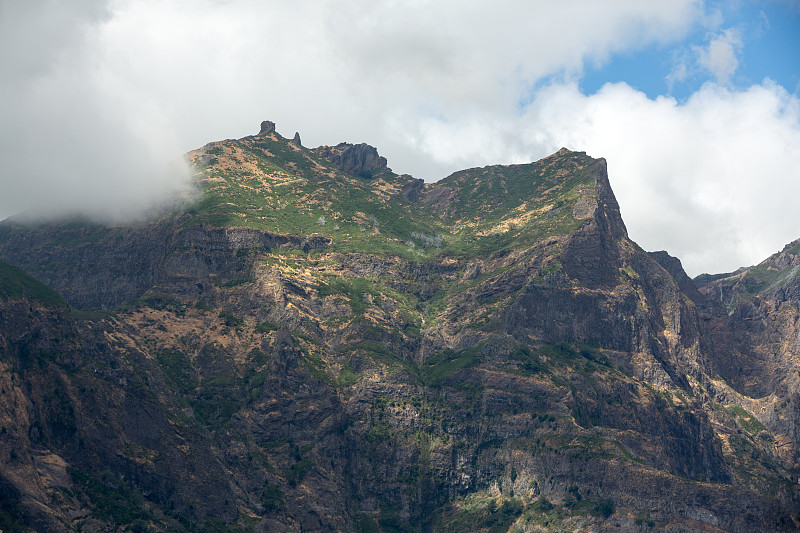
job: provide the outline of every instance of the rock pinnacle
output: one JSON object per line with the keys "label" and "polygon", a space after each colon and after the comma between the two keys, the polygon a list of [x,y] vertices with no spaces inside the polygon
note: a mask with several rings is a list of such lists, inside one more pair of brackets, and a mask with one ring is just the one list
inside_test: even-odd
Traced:
{"label": "rock pinnacle", "polygon": [[270,135],[272,133],[276,131],[276,126],[274,122],[266,120],[261,123],[261,128],[258,134],[260,136]]}

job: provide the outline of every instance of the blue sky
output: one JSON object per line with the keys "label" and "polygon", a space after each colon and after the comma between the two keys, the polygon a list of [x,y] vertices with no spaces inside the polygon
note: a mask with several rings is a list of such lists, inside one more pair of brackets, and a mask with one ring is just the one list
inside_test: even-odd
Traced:
{"label": "blue sky", "polygon": [[[653,98],[663,94],[684,101],[708,81],[717,81],[713,73],[699,63],[698,51],[704,49],[724,30],[733,31],[735,72],[729,81],[730,86],[744,88],[769,78],[797,97],[800,90],[800,3],[774,1],[754,2],[709,2],[710,21],[696,21],[683,39],[665,43],[654,43],[640,49],[633,49],[616,54],[600,66],[587,68],[580,81],[581,90],[592,95],[608,82],[623,81]],[[684,79],[671,81],[670,77],[682,64],[687,71]]]}
{"label": "blue sky", "polygon": [[679,257],[690,274],[728,271],[758,262],[800,236],[800,215],[794,203],[800,195],[800,5],[797,0],[742,1],[540,0],[224,0],[30,0],[0,3],[0,160],[0,218],[24,211],[48,217],[78,212],[106,220],[137,219],[190,190],[190,173],[180,155],[210,141],[253,134],[267,118],[288,138],[298,130],[306,146],[362,141],[376,146],[395,171],[434,181],[462,168],[538,160],[564,146],[607,159],[610,177],[631,237],[647,250],[665,250]]}

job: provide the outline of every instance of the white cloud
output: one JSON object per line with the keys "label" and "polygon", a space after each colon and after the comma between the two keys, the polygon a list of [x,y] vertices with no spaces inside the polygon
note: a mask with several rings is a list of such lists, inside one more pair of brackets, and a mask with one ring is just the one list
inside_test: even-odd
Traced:
{"label": "white cloud", "polygon": [[708,83],[683,104],[664,97],[653,100],[624,84],[607,85],[597,95],[586,97],[573,86],[552,87],[541,94],[527,112],[527,135],[532,142],[552,149],[561,145],[588,151],[590,155],[607,158],[612,182],[632,238],[647,249],[665,249],[678,256],[691,274],[732,270],[740,266],[757,263],[800,235],[800,224],[794,205],[800,191],[800,101],[778,86],[768,82],[737,92]]}
{"label": "white cloud", "polygon": [[0,135],[0,154],[5,164],[0,177],[4,193],[0,201],[0,216],[34,206],[49,212],[82,210],[102,214],[131,214],[185,186],[185,173],[167,171],[169,159],[212,140],[252,133],[262,119],[275,120],[288,136],[299,129],[307,145],[365,140],[379,146],[397,168],[430,178],[442,176],[443,168],[425,156],[415,155],[394,128],[411,123],[415,129],[435,115],[455,120],[474,111],[509,116],[528,87],[546,74],[579,72],[584,61],[601,61],[614,51],[681,35],[698,11],[699,0],[686,0],[648,5],[632,0],[604,4],[573,2],[553,3],[507,0],[489,4],[477,1],[299,1],[277,0],[266,3],[249,0],[216,1],[82,0],[67,4],[51,0],[0,4],[0,113],[5,127]]}
{"label": "white cloud", "polygon": [[0,63],[3,67],[2,75],[4,84],[25,81],[49,71],[52,66],[65,59],[66,54],[77,49],[82,42],[84,32],[93,25],[100,23],[109,16],[105,0],[72,0],[68,3],[57,0],[27,0],[23,2],[0,2]]}
{"label": "white cloud", "polygon": [[0,198],[0,214],[7,215],[23,211],[38,215],[88,214],[114,220],[139,217],[179,194],[188,192],[188,170],[181,158],[182,150],[175,136],[175,130],[160,103],[132,87],[124,75],[102,67],[102,48],[96,48],[99,27],[110,15],[103,2],[75,3],[72,11],[67,11],[62,3],[44,1],[27,3],[22,10],[17,4],[11,11],[13,25],[27,28],[23,35],[3,34],[1,50],[24,51],[26,62],[14,54],[2,55],[4,77],[0,86],[0,112],[4,125],[0,135],[0,158],[4,163],[0,176],[3,192]]}
{"label": "white cloud", "polygon": [[680,60],[675,64],[666,78],[667,83],[670,93],[671,93],[676,82],[682,82],[686,80],[688,75],[688,68],[686,64],[685,60]]}
{"label": "white cloud", "polygon": [[623,83],[607,85],[591,97],[581,93],[575,83],[558,83],[542,89],[519,117],[475,116],[457,121],[428,119],[413,133],[410,143],[444,166],[460,168],[490,163],[536,160],[564,146],[608,159],[610,178],[632,238],[649,251],[664,249],[679,257],[690,274],[728,271],[758,262],[800,235],[800,221],[794,204],[800,195],[800,101],[782,88],[768,81],[738,92],[709,82],[682,104],[667,96],[653,99]]}
{"label": "white cloud", "polygon": [[712,74],[721,85],[728,85],[739,66],[738,56],[742,47],[742,42],[738,31],[731,29],[725,29],[712,38],[706,47],[694,47],[698,57],[698,64]]}
{"label": "white cloud", "polygon": [[756,37],[762,37],[764,33],[770,30],[771,26],[769,19],[765,12],[762,10],[759,14],[759,24],[756,31]]}
{"label": "white cloud", "polygon": [[[675,44],[698,24],[715,32],[706,45],[683,56],[684,68],[674,70],[674,82],[693,75],[702,63],[723,85],[734,77],[742,44],[735,30],[723,30],[720,10],[705,10],[701,0],[582,2],[443,0],[387,1],[121,0],[70,2],[40,1],[0,5],[0,154],[2,158],[0,216],[37,203],[97,213],[133,213],[184,188],[186,173],[167,169],[176,156],[209,141],[255,133],[261,119],[275,120],[284,136],[300,130],[305,146],[365,141],[377,146],[395,170],[431,180],[463,167],[537,159],[564,145],[606,157],[631,235],[647,248],[665,248],[681,257],[690,271],[729,269],[755,261],[800,234],[790,216],[781,216],[800,181],[791,165],[798,160],[797,101],[768,82],[740,92],[709,84],[682,105],[668,98],[652,100],[624,85],[610,85],[594,96],[583,96],[574,85],[586,65],[600,65],[612,55],[656,43]],[[530,93],[546,79],[557,80],[543,89]],[[22,59],[8,50],[24,50]]]}
{"label": "white cloud", "polygon": [[719,29],[714,33],[709,33],[705,45],[692,45],[684,49],[677,50],[672,53],[673,66],[666,78],[667,85],[671,94],[675,85],[691,79],[707,79],[710,74],[719,85],[729,86],[739,66],[739,57],[742,52],[744,45],[741,35],[741,31],[735,28]]}

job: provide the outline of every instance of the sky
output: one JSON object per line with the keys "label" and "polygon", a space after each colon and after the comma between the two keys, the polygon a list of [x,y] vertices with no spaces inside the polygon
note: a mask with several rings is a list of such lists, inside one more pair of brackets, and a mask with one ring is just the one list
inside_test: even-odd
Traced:
{"label": "sky", "polygon": [[681,259],[689,275],[724,272],[759,262],[800,236],[800,17],[800,0],[724,1],[540,0],[269,0],[0,0],[0,219],[22,211],[48,217],[81,212],[109,222],[141,218],[190,193],[190,174],[181,155],[210,141],[256,134],[262,119],[275,121],[280,134],[290,138],[298,130],[305,146],[366,142],[377,147],[394,171],[434,181],[462,168],[534,161],[565,147],[605,159],[630,237],[647,250],[665,250]]}

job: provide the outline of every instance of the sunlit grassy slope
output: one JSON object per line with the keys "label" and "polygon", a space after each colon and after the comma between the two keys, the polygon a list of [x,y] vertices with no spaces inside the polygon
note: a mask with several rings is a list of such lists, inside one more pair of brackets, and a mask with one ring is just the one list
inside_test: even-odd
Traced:
{"label": "sunlit grassy slope", "polygon": [[212,143],[189,154],[204,194],[186,211],[191,216],[185,224],[250,227],[272,232],[327,236],[333,240],[332,250],[393,253],[408,256],[425,257],[432,254],[471,255],[495,251],[573,230],[581,224],[573,216],[573,207],[579,198],[594,195],[594,181],[588,169],[594,160],[584,154],[564,150],[537,163],[479,168],[460,171],[435,184],[425,184],[421,199],[413,202],[403,194],[403,187],[411,184],[413,178],[384,169],[367,178],[343,173],[312,149],[298,146],[274,134]]}

